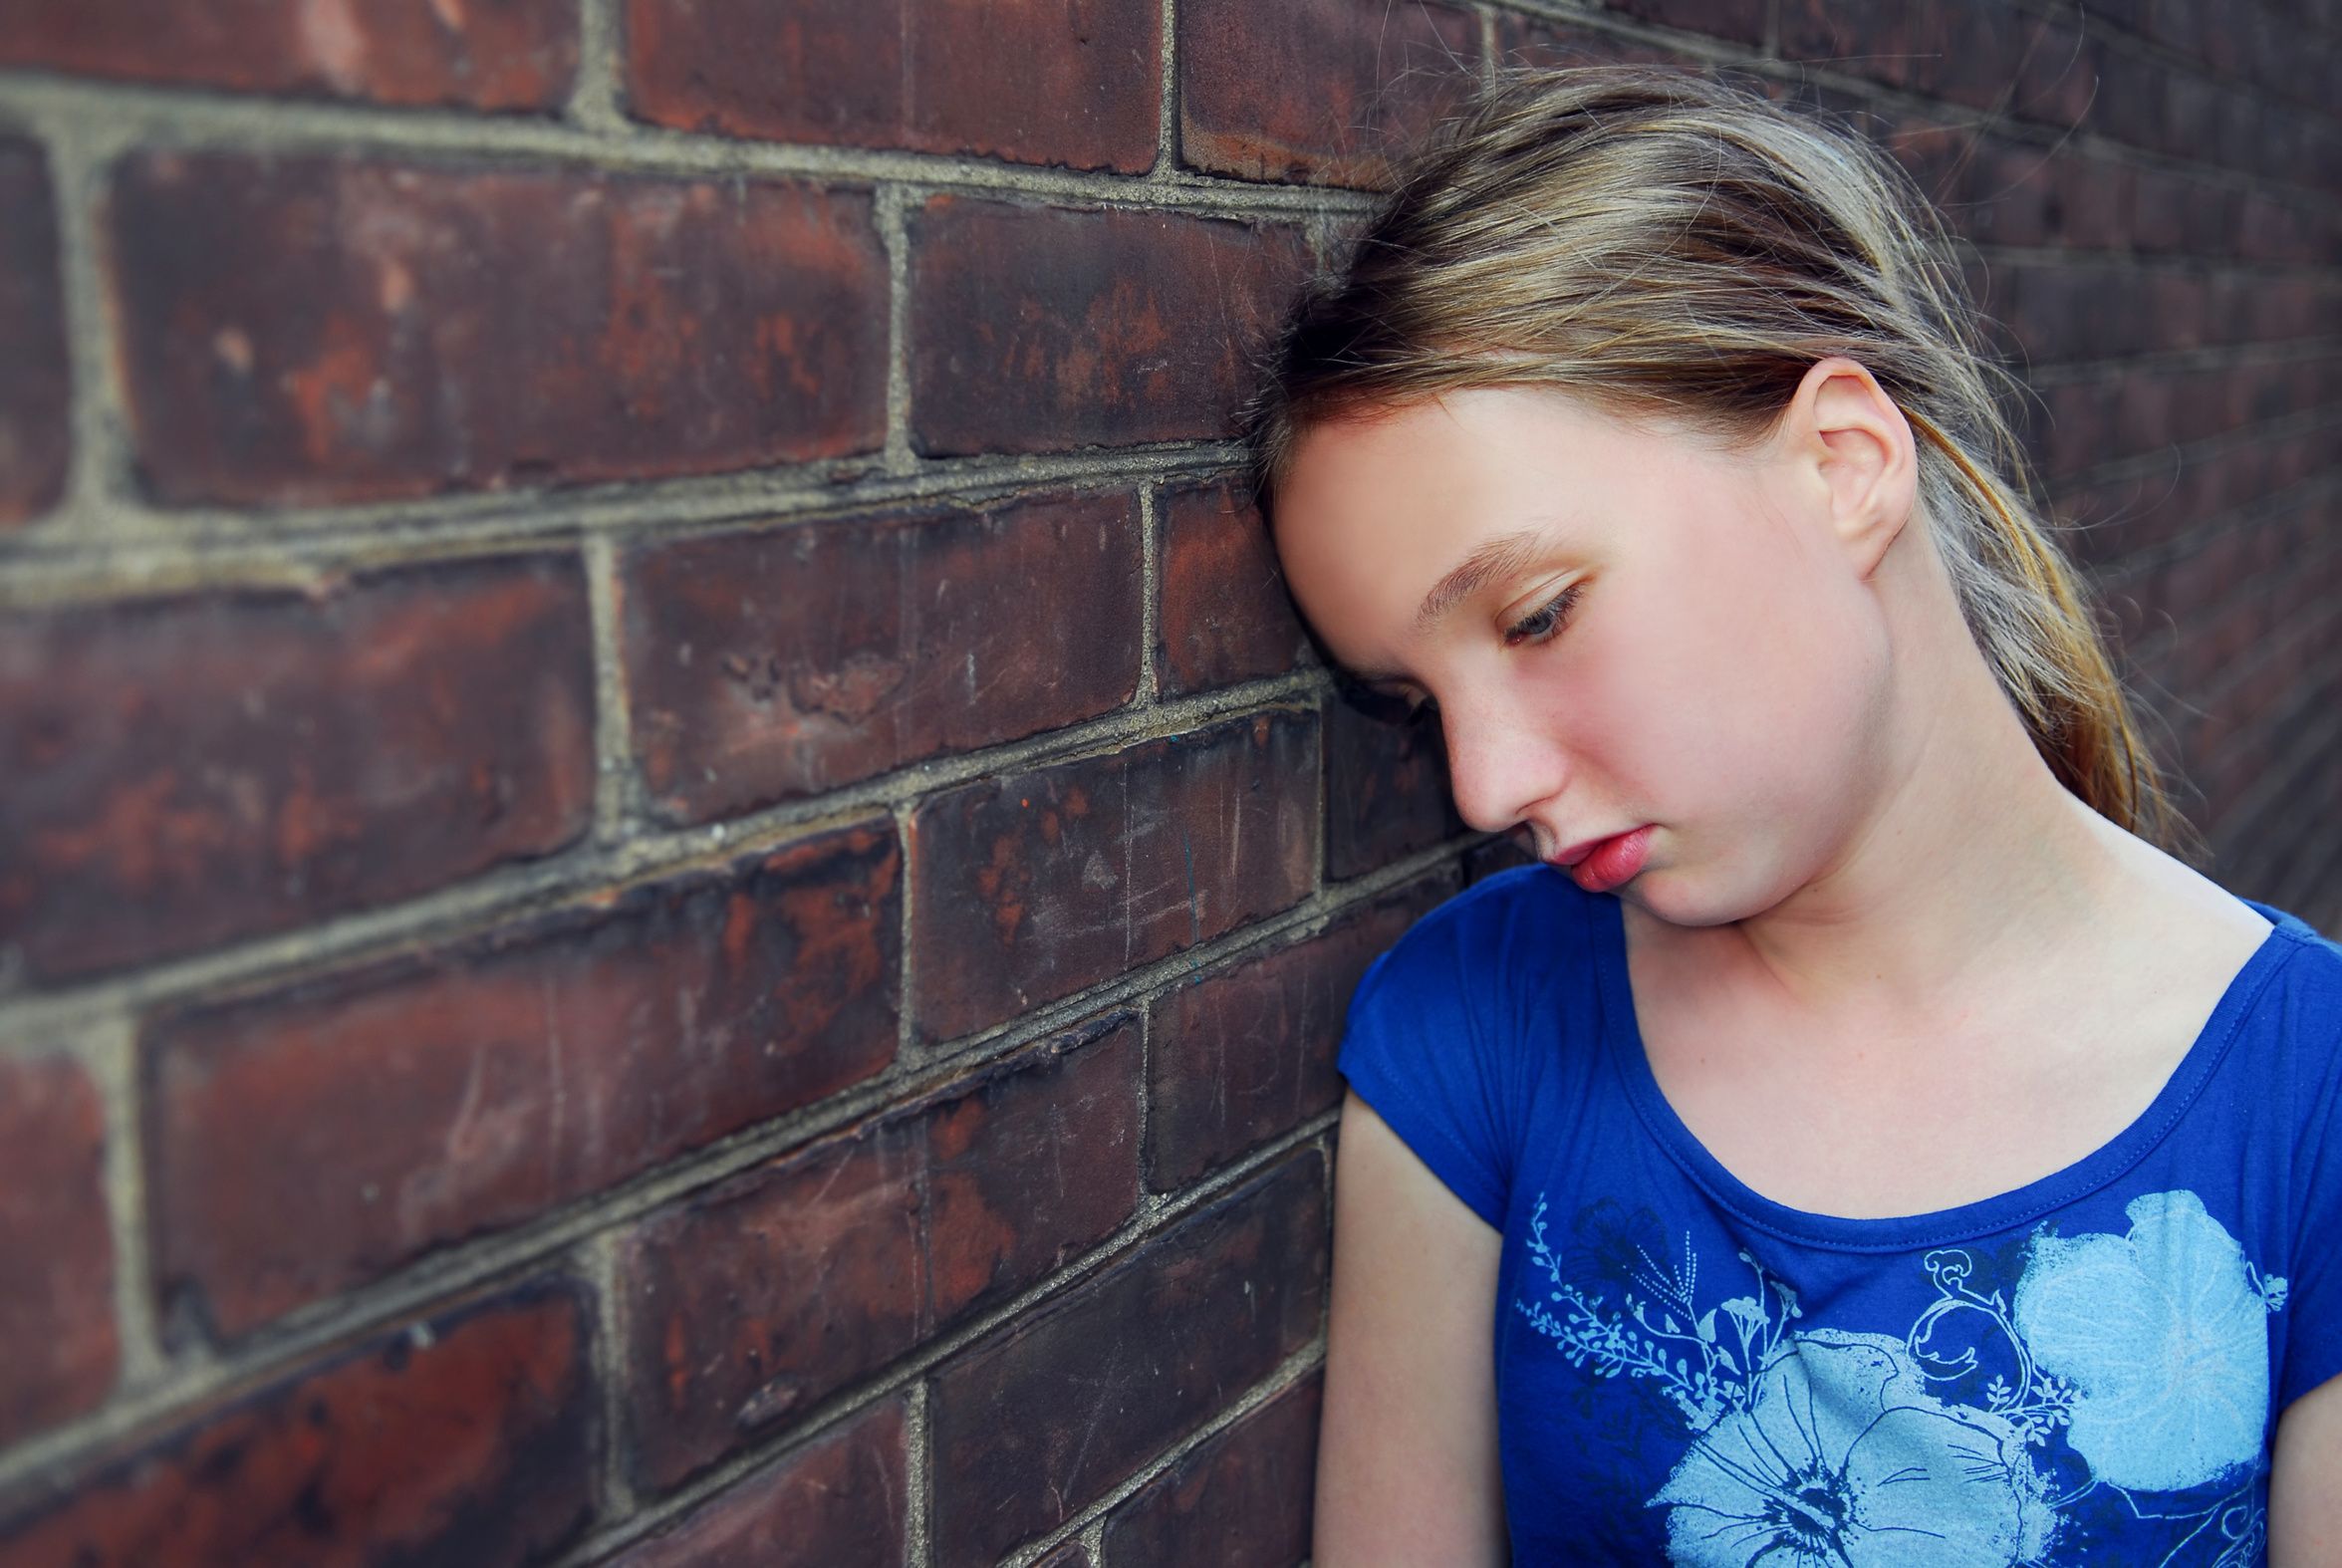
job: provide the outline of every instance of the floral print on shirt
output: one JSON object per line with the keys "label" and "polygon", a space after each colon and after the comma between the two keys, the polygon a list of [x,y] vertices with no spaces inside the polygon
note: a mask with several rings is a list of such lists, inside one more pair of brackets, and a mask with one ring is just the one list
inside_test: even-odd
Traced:
{"label": "floral print on shirt", "polygon": [[[2284,1305],[2286,1281],[2262,1276],[2193,1191],[2144,1193],[2126,1207],[2127,1233],[2033,1234],[2013,1259],[1944,1247],[1919,1259],[1935,1295],[1902,1334],[1807,1326],[1798,1294],[1742,1249],[1734,1293],[1703,1290],[1691,1238],[1658,1256],[1650,1215],[1622,1216],[1608,1201],[1581,1209],[1564,1252],[1550,1240],[1542,1195],[1530,1220],[1528,1249],[1538,1271],[1513,1306],[1575,1366],[1656,1391],[1682,1431],[1682,1453],[1648,1505],[1664,1510],[1670,1561],[1691,1568],[2042,1568],[2079,1559],[2078,1519],[2117,1506],[2170,1542],[2159,1561],[2235,1568],[2260,1562],[2265,1545],[2263,1433],[2268,1403],[2267,1316]],[[1974,1287],[1980,1264],[2020,1269],[2012,1291]]]}

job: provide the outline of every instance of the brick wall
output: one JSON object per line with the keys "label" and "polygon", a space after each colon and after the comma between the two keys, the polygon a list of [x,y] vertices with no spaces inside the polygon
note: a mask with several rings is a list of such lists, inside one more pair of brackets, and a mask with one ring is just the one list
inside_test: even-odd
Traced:
{"label": "brick wall", "polygon": [[1351,711],[1311,664],[1239,492],[1226,428],[1248,339],[1362,208],[1380,150],[1499,57],[1718,63],[1864,118],[1952,208],[2004,339],[2040,393],[2031,440],[2161,710],[2224,883],[2342,927],[2342,222],[2333,0],[2095,4],[1620,0],[1614,5],[1121,0],[990,6],[851,0],[511,0],[506,5],[17,0],[0,36],[0,1564],[1291,1564],[1305,1555],[1327,1255],[1334,1045],[1347,988],[1414,915],[1504,857],[1461,834],[1440,790],[1436,738]]}

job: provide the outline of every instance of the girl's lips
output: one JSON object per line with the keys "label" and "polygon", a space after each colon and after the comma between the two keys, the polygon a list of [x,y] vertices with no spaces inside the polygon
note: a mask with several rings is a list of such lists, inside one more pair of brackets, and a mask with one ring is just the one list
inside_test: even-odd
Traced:
{"label": "girl's lips", "polygon": [[1580,887],[1590,893],[1607,892],[1627,882],[1642,870],[1654,825],[1648,825],[1600,842],[1582,859],[1567,870]]}

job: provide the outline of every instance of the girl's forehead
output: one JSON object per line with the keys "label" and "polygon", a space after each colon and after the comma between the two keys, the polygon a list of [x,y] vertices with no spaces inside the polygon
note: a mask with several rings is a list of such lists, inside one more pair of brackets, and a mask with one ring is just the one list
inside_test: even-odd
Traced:
{"label": "girl's forehead", "polygon": [[1605,414],[1550,389],[1506,387],[1468,390],[1322,421],[1303,430],[1277,489],[1274,508],[1280,537],[1291,523],[1307,531],[1332,530],[1348,535],[1387,529],[1412,533],[1428,527],[1445,535],[1479,526],[1508,530],[1564,512],[1611,513],[1713,480],[1718,456],[1690,435],[1648,428]]}

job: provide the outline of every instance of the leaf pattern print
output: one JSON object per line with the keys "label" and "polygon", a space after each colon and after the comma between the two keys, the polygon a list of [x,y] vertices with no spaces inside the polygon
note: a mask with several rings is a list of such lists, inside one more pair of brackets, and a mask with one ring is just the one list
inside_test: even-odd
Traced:
{"label": "leaf pattern print", "polygon": [[2060,1236],[2044,1230],[1979,1258],[1960,1248],[1937,1248],[1919,1260],[1933,1296],[1901,1334],[1808,1324],[1797,1292],[1742,1248],[1745,1287],[1712,1300],[1690,1234],[1664,1241],[1645,1210],[1623,1227],[1615,1204],[1588,1205],[1571,1228],[1594,1243],[1570,1250],[1567,1261],[1602,1260],[1601,1281],[1575,1280],[1549,1238],[1543,1194],[1532,1211],[1526,1248],[1535,1265],[1511,1306],[1573,1366],[1656,1393],[1682,1447],[1648,1505],[1664,1511],[1670,1561],[1692,1568],[2009,1568],[2098,1559],[2092,1542],[2106,1530],[2149,1525],[2165,1543],[2141,1561],[2239,1568],[2262,1560],[2268,1315],[2284,1305],[2287,1281],[2262,1275],[2193,1191],[2165,1191],[2133,1199],[2128,1233]]}
{"label": "leaf pattern print", "polygon": [[2101,1483],[2135,1490],[2171,1492],[2220,1480],[2259,1458],[2269,1391],[2265,1319],[2284,1298],[2285,1280],[2262,1281],[2238,1245],[2191,1191],[2142,1194],[2128,1205],[2129,1233],[2036,1238],[2030,1264],[2015,1293],[2013,1319],[2036,1359],[2075,1385],[2070,1439]]}

